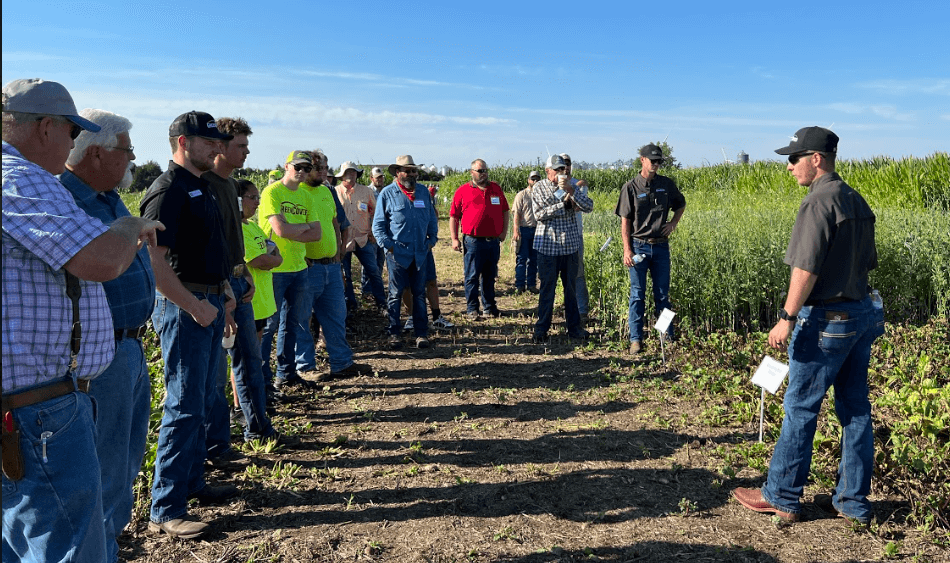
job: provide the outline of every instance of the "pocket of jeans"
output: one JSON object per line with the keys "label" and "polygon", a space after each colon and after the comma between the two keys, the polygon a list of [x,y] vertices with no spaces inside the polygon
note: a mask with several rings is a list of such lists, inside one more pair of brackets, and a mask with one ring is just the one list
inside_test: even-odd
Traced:
{"label": "pocket of jeans", "polygon": [[819,345],[822,350],[829,353],[844,353],[850,350],[856,341],[857,335],[856,322],[852,319],[841,321],[819,321],[818,328]]}
{"label": "pocket of jeans", "polygon": [[871,317],[872,321],[870,330],[873,340],[883,335],[885,331],[884,309],[882,308],[874,308]]}

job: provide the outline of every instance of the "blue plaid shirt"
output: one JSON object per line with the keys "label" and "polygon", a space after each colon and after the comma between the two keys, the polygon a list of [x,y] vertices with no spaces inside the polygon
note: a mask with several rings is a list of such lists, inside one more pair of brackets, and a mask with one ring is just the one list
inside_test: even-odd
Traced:
{"label": "blue plaid shirt", "polygon": [[[112,314],[113,322],[116,329],[135,329],[145,324],[152,312],[155,301],[155,281],[147,248],[143,245],[127,270],[117,278],[103,283]],[[68,170],[59,176],[60,181],[72,194],[81,210],[109,225],[120,217],[130,216],[131,214],[117,193],[113,191],[98,193],[70,171]]]}
{"label": "blue plaid shirt", "polygon": [[549,180],[545,179],[536,183],[531,191],[533,210],[537,224],[534,241],[534,249],[543,254],[550,256],[561,256],[575,253],[580,248],[582,233],[575,215],[577,211],[590,212],[593,208],[593,202],[584,190],[576,190],[574,197],[576,208],[569,211],[565,209],[564,201],[556,195],[558,187]]}
{"label": "blue plaid shirt", "polygon": [[[2,389],[4,393],[44,384],[64,378],[69,370],[72,304],[66,293],[64,264],[94,239],[108,230],[107,226],[80,210],[71,195],[54,176],[22,156],[12,145],[2,142],[2,314]],[[93,378],[106,369],[114,357],[115,341],[111,316],[102,284],[81,280],[80,319],[82,326],[82,342],[76,373],[80,378]]]}

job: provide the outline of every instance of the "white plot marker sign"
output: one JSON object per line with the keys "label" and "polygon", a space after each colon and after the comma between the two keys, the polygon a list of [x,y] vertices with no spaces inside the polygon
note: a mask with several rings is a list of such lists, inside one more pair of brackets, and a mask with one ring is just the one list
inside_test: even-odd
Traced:
{"label": "white plot marker sign", "polygon": [[764,409],[765,389],[774,395],[781,385],[789,371],[789,366],[766,355],[753,376],[752,381],[753,384],[760,386],[761,390],[760,399],[760,411],[759,442],[763,442],[764,424]]}
{"label": "white plot marker sign", "polygon": [[668,309],[663,309],[659,316],[657,321],[654,327],[659,333],[661,344],[662,361],[665,363],[665,343],[670,325],[676,313]]}

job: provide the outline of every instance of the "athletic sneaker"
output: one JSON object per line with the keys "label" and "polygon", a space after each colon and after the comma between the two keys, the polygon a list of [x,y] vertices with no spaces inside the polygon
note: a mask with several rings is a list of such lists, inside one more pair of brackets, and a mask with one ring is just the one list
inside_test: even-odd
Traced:
{"label": "athletic sneaker", "polygon": [[431,326],[437,329],[444,330],[448,330],[454,328],[456,326],[443,316],[445,315],[440,315],[440,317],[432,322]]}
{"label": "athletic sneaker", "polygon": [[403,330],[404,330],[404,332],[410,332],[414,330],[414,324],[413,319],[414,318],[410,317],[406,320]]}

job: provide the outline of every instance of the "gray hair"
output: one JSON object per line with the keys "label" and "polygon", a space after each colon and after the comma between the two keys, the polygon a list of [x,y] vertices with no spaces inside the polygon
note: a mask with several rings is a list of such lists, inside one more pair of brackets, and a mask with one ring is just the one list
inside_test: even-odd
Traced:
{"label": "gray hair", "polygon": [[126,118],[114,113],[104,110],[87,108],[79,112],[80,116],[93,122],[100,126],[101,130],[95,134],[84,129],[75,141],[75,145],[68,157],[66,163],[69,167],[73,167],[80,163],[85,157],[87,151],[90,146],[98,146],[110,148],[117,146],[117,134],[128,133],[132,127],[131,122]]}

